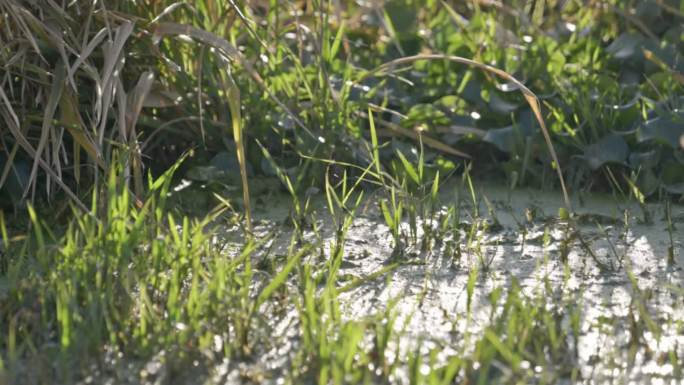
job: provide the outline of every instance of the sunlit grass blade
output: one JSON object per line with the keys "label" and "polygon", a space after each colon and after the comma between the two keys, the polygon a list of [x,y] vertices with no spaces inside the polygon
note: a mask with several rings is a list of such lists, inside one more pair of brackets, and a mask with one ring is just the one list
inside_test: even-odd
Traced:
{"label": "sunlit grass blade", "polygon": [[305,246],[296,254],[290,257],[284,267],[278,272],[264,289],[259,294],[254,304],[254,308],[257,309],[280,287],[285,284],[288,276],[297,265],[302,258],[310,252],[312,246]]}
{"label": "sunlit grass blade", "polygon": [[417,185],[421,185],[421,180],[419,175],[415,168],[406,158],[401,151],[397,150],[396,153],[400,160],[406,172],[413,182]]}
{"label": "sunlit grass blade", "polygon": [[245,151],[244,135],[241,111],[241,104],[240,91],[231,76],[222,72],[222,77],[227,96],[231,116],[232,130],[232,135],[234,139],[237,151],[237,159],[239,164],[243,194],[243,201],[245,212],[246,224],[248,233],[252,234],[252,218],[248,179],[247,172],[247,163]]}
{"label": "sunlit grass blade", "polygon": [[434,203],[436,201],[438,196],[439,190],[440,177],[439,170],[437,170],[435,174],[434,181],[433,179],[431,190],[431,199]]}
{"label": "sunlit grass blade", "polygon": [[380,178],[380,182],[384,183],[382,176],[381,163],[380,165],[379,147],[378,140],[374,118],[370,108],[368,110],[368,118],[370,127],[370,131],[372,150],[373,162],[377,174]]}

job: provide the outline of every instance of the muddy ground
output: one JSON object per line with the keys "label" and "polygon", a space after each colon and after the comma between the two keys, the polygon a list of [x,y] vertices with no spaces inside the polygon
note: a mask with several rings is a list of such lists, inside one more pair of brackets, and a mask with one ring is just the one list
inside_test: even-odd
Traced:
{"label": "muddy ground", "polygon": [[[479,186],[477,192],[478,205],[465,198],[461,200],[461,226],[465,234],[475,220],[482,222],[475,237],[477,244],[466,245],[467,233],[458,241],[449,236],[432,241],[429,248],[421,248],[422,226],[419,220],[418,244],[405,246],[398,258],[394,242],[378,208],[377,197],[368,196],[357,212],[345,244],[345,258],[341,271],[343,277],[361,281],[397,261],[401,262],[399,266],[340,295],[344,317],[358,319],[382,312],[391,302],[397,318],[396,326],[401,342],[392,345],[398,360],[411,349],[440,349],[444,355],[461,352],[470,336],[476,336],[488,322],[491,310],[489,295],[496,286],[505,290],[517,281],[528,296],[548,295],[548,286],[554,294],[549,303],[578,305],[581,333],[577,343],[577,357],[569,358],[568,365],[581,368],[578,381],[608,383],[669,383],[677,369],[666,358],[674,352],[679,357],[684,357],[684,270],[683,240],[684,206],[670,205],[671,231],[668,225],[665,203],[651,203],[644,205],[607,195],[595,195],[573,200],[575,214],[572,231],[557,217],[562,201],[558,193],[533,190],[510,191],[496,186]],[[292,228],[284,224],[291,212],[288,197],[271,197],[260,199],[256,212],[256,234],[278,233],[270,247],[271,252],[285,254],[292,234]],[[252,370],[276,371],[287,362],[287,350],[298,343],[292,329],[297,327],[293,315],[274,329],[281,334],[274,339],[274,346]],[[317,218],[316,231],[307,231],[304,238],[329,244],[335,236],[322,198],[313,200],[312,217]],[[648,314],[659,329],[659,337],[648,330],[635,331],[640,314]],[[471,313],[467,311],[467,285],[472,269],[478,269],[478,276],[472,298]],[[443,209],[456,204],[454,188],[442,189],[441,201]],[[639,313],[634,309],[644,303],[648,313]],[[404,232],[409,233],[408,224],[403,223]],[[668,252],[672,246],[673,260]]]}
{"label": "muddy ground", "polygon": [[[437,351],[436,361],[469,354],[502,305],[492,306],[490,294],[499,288],[503,296],[516,284],[531,303],[556,309],[565,325],[578,315],[579,335],[574,341],[564,341],[574,353],[562,359],[558,369],[579,369],[562,383],[669,384],[682,376],[677,363],[684,355],[684,231],[684,206],[673,204],[668,212],[664,203],[639,204],[635,201],[597,193],[572,201],[575,213],[572,221],[559,220],[560,193],[521,189],[514,191],[491,185],[475,185],[475,202],[470,194],[456,184],[442,187],[433,220],[418,217],[415,244],[411,241],[409,221],[402,223],[403,245],[398,249],[378,207],[379,194],[368,193],[356,211],[344,242],[344,256],[339,275],[341,317],[350,320],[372,319],[387,322],[380,314],[394,315],[395,337],[387,350],[388,360],[400,363],[392,381],[398,384],[408,383],[406,359],[410,352]],[[322,193],[312,195],[300,243],[293,242],[292,197],[268,192],[254,200],[255,232],[257,240],[269,239],[253,257],[253,266],[289,255],[304,242],[318,245],[318,251],[305,262],[324,267],[335,239],[336,229]],[[268,335],[258,337],[267,344],[258,348],[250,362],[225,360],[212,368],[202,383],[239,384],[247,381],[269,384],[286,384],[288,368],[295,364],[300,344],[301,329],[294,296],[287,310],[266,320]],[[129,377],[131,384],[147,377],[149,383],[173,382],[162,352],[149,363],[118,359],[115,352],[106,360],[118,381]],[[218,240],[228,257],[239,253],[244,244],[243,227],[221,225]],[[460,206],[460,215],[449,231],[437,231],[446,212]],[[531,368],[542,378],[549,368]],[[293,296],[298,295],[295,281],[288,289]],[[432,229],[433,235],[426,244],[425,229]],[[469,302],[468,280],[475,282]],[[254,276],[267,278],[269,273],[260,273]],[[261,309],[263,314],[270,314],[271,309]]]}

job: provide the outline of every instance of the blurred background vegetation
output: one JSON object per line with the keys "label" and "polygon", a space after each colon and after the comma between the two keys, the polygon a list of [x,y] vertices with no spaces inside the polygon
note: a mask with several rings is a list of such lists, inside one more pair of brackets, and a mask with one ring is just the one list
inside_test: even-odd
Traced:
{"label": "blurred background vegetation", "polygon": [[449,172],[469,160],[478,176],[507,180],[510,185],[559,186],[537,122],[517,87],[479,70],[441,60],[419,61],[397,68],[393,76],[367,77],[368,70],[393,59],[419,54],[457,55],[497,67],[515,76],[539,96],[547,124],[571,191],[609,190],[624,195],[636,192],[648,197],[684,193],[683,95],[684,1],[676,0],[490,0],[444,1],[430,0],[346,1],[208,0],[192,2],[156,1],[39,1],[7,0],[0,2],[0,201],[5,208],[21,205],[28,199],[43,200],[69,195],[76,202],[94,188],[110,166],[115,151],[125,158],[128,187],[140,197],[147,172],[158,175],[187,151],[194,150],[180,175],[191,179],[235,181],[239,171],[229,103],[237,100],[241,106],[249,177],[275,174],[259,147],[263,145],[302,191],[320,184],[327,163],[310,161],[311,157],[366,167],[371,162],[367,111],[373,111],[380,136],[380,157],[389,171],[400,174],[395,152],[417,157],[422,137],[425,159],[431,168]]}

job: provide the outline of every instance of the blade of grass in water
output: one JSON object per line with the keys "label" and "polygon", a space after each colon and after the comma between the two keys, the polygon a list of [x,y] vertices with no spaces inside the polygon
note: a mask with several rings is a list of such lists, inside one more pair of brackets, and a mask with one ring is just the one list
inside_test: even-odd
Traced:
{"label": "blade of grass in water", "polygon": [[302,258],[310,252],[312,246],[308,246],[301,249],[298,253],[291,257],[283,268],[271,281],[263,290],[259,295],[254,305],[255,310],[259,308],[278,288],[285,284],[288,276]]}
{"label": "blade of grass in water", "polygon": [[222,76],[224,84],[227,88],[227,94],[232,123],[232,131],[236,147],[237,157],[240,169],[246,222],[248,233],[252,234],[251,208],[248,182],[246,164],[246,159],[240,108],[241,104],[240,99],[240,93],[239,89],[228,73],[227,76]]}
{"label": "blade of grass in water", "polygon": [[370,126],[370,130],[372,149],[373,162],[377,173],[380,178],[380,181],[383,182],[380,162],[378,142],[376,128],[373,116],[371,111],[369,107],[368,112],[368,117]]}

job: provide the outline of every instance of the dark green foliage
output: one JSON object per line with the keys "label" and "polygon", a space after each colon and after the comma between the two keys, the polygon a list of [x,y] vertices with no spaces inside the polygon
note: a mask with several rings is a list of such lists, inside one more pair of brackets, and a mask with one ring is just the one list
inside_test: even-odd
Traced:
{"label": "dark green foliage", "polygon": [[[682,174],[681,134],[682,72],[681,14],[675,1],[581,3],[576,1],[479,6],[438,1],[393,1],[380,8],[314,3],[321,17],[299,2],[246,3],[238,6],[229,1],[204,1],[191,6],[178,3],[121,1],[110,4],[76,1],[62,4],[9,0],[0,5],[6,21],[0,33],[3,102],[0,114],[7,129],[2,130],[0,150],[6,158],[30,160],[29,188],[40,193],[91,185],[108,166],[113,148],[123,148],[129,155],[134,193],[140,196],[145,168],[159,173],[184,151],[193,147],[203,154],[196,163],[226,149],[223,139],[231,136],[227,97],[219,75],[229,70],[240,89],[250,168],[257,174],[270,173],[253,139],[258,139],[285,168],[301,166],[300,154],[365,166],[370,158],[358,145],[368,139],[365,110],[369,102],[382,107],[379,120],[395,122],[410,130],[419,125],[429,137],[477,157],[474,169],[486,174],[497,169],[514,179],[512,172],[528,176],[516,181],[536,185],[549,183],[550,159],[527,104],[508,84],[498,84],[485,73],[445,62],[415,62],[397,77],[356,82],[365,70],[391,59],[426,51],[460,56],[491,64],[515,75],[543,99],[544,114],[563,164],[568,163],[573,186],[615,187],[603,171],[608,167],[621,185],[631,177],[644,192],[677,191],[675,175]],[[301,177],[321,187],[325,166],[313,162]],[[431,147],[425,154],[429,162],[451,155]],[[654,152],[663,161],[658,164],[641,163],[642,154]],[[389,134],[416,148],[415,138],[390,130]],[[381,159],[392,157],[397,148],[382,147]],[[306,17],[293,19],[291,11],[299,6]],[[178,36],[186,25],[200,32]],[[308,32],[293,28],[295,21],[306,25]],[[240,46],[241,55],[231,48],[234,41]],[[632,175],[648,175],[650,183]],[[3,175],[13,162],[4,162]]]}

